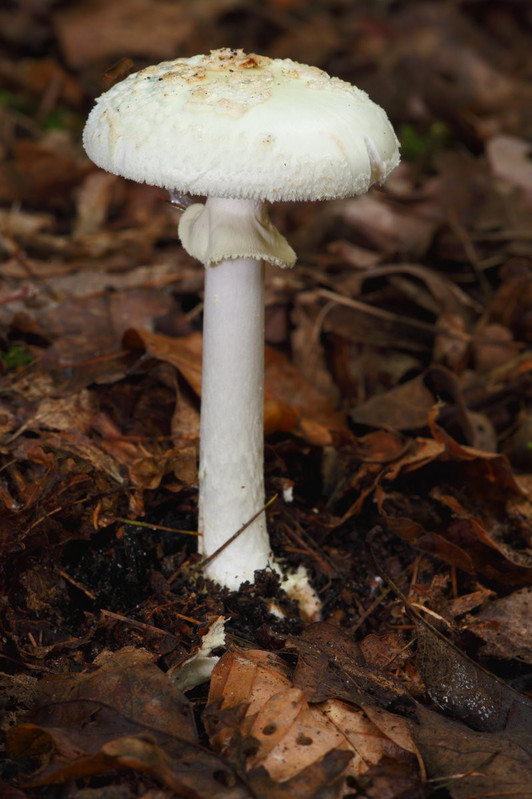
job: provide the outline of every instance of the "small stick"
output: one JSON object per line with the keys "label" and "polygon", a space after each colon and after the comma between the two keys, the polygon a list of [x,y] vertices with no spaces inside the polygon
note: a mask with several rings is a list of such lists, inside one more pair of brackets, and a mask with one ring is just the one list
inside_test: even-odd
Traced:
{"label": "small stick", "polygon": [[245,523],[226,541],[214,552],[208,557],[203,560],[199,565],[203,569],[218,556],[221,552],[241,535],[260,515],[262,513],[277,499],[278,496],[277,492],[266,504]]}
{"label": "small stick", "polygon": [[174,528],[143,522],[136,520],[130,520],[125,518],[112,516],[105,517],[111,521],[113,521],[127,524],[129,525],[161,531],[174,533],[178,533],[195,536],[201,536],[202,533]]}
{"label": "small stick", "polygon": [[60,570],[59,573],[62,577],[84,593],[88,597],[93,600],[97,599],[96,595],[87,588],[82,584],[73,578],[64,571]]}
{"label": "small stick", "polygon": [[[102,609],[101,614],[114,620],[123,622],[131,626],[146,632],[149,631],[157,634],[170,636],[176,640],[180,640],[179,637],[174,635],[168,631],[162,629],[149,624],[144,623],[104,609]],[[175,615],[189,622],[199,625],[204,623],[200,621],[177,613]]]}

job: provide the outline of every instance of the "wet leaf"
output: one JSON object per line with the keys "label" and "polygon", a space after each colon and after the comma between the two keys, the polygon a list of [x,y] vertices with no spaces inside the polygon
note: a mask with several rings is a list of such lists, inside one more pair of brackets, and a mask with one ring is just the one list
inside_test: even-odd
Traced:
{"label": "wet leaf", "polygon": [[474,730],[497,732],[504,729],[532,735],[532,703],[491,674],[477,665],[425,624],[418,622],[416,626],[418,637],[418,660],[420,672],[432,700],[449,715],[463,721]]}

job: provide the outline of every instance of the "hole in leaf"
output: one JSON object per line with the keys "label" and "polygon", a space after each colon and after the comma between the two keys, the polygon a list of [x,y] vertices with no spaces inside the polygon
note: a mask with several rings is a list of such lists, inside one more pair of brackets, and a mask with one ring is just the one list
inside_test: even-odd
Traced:
{"label": "hole in leaf", "polygon": [[222,770],[218,770],[213,773],[213,777],[217,782],[226,787],[233,787],[236,782],[235,777],[230,771]]}

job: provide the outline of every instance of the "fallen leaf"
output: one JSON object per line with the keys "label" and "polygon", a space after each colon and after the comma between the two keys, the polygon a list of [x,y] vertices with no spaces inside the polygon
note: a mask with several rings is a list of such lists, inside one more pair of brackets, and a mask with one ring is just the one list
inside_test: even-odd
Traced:
{"label": "fallen leaf", "polygon": [[67,61],[72,68],[79,68],[98,59],[112,63],[112,59],[128,55],[148,58],[156,61],[175,58],[181,46],[194,32],[194,20],[182,3],[166,3],[162,0],[122,0],[109,4],[103,0],[93,3],[87,3],[62,9],[55,14],[54,20],[58,38]]}
{"label": "fallen leaf", "polygon": [[146,349],[149,354],[158,359],[170,363],[175,366],[198,396],[201,396],[201,373],[202,337],[200,333],[194,333],[188,336],[180,338],[175,338],[144,330],[131,329],[124,337],[124,346],[129,347]]}
{"label": "fallen leaf", "polygon": [[343,437],[351,438],[351,434],[344,424],[342,415],[335,411],[330,398],[319,391],[308,381],[304,378],[286,356],[266,346],[265,359],[265,401],[270,414],[265,421],[271,433],[275,405],[282,408],[287,406],[296,423],[290,432],[302,435],[309,443],[321,446],[331,443],[334,430]]}
{"label": "fallen leaf", "polygon": [[478,608],[484,606],[492,599],[496,596],[494,592],[481,586],[479,589],[469,594],[465,594],[454,599],[448,605],[449,611],[453,617],[457,618]]}
{"label": "fallen leaf", "polygon": [[[419,438],[405,457],[386,467],[379,476],[376,494],[379,510],[388,526],[413,544],[440,557],[467,571],[476,570],[506,585],[510,575],[517,585],[528,584],[532,575],[532,564],[528,548],[527,520],[530,514],[530,499],[518,484],[506,457],[495,453],[486,453],[471,447],[460,445],[439,427],[432,425],[434,443]],[[468,495],[460,497],[443,489],[441,480],[431,488],[423,516],[429,505],[434,509],[432,527],[417,517],[420,508],[410,501],[411,517],[392,509],[397,501],[401,504],[402,498],[389,490],[398,475],[410,473],[429,461],[439,461],[445,475],[447,465],[452,464],[457,485],[468,485]],[[433,506],[432,500],[441,503],[444,513]],[[451,522],[445,517],[450,510]],[[424,453],[429,456],[428,461],[423,458]]]}
{"label": "fallen leaf", "polygon": [[496,323],[490,323],[477,330],[473,337],[472,346],[476,367],[481,372],[493,370],[504,365],[517,356],[520,348],[518,343],[514,342],[511,331],[506,327]]}
{"label": "fallen leaf", "polygon": [[529,586],[514,592],[510,595],[491,602],[477,614],[464,620],[464,626],[484,641],[479,654],[483,657],[493,657],[505,660],[515,659],[525,663],[532,663],[532,590]]}
{"label": "fallen leaf", "polygon": [[98,232],[106,219],[111,197],[112,189],[118,180],[117,176],[107,173],[102,170],[97,170],[86,176],[79,189],[77,196],[77,219],[72,235],[77,238],[92,235]]}
{"label": "fallen leaf", "polygon": [[367,401],[350,410],[350,418],[357,424],[362,424],[377,428],[387,425],[396,430],[412,430],[421,428],[427,425],[435,404],[434,394],[427,386],[422,375],[407,382],[397,386],[382,394],[377,394]]}
{"label": "fallen leaf", "polygon": [[[311,443],[322,446],[332,441],[332,430],[350,438],[350,433],[343,424],[341,415],[335,412],[329,399],[318,391],[303,378],[287,357],[266,346],[265,359],[265,429],[268,435],[279,430],[299,434]],[[174,338],[145,331],[134,331],[128,333],[123,341],[126,346],[133,347],[144,346],[152,356],[173,364],[180,372],[197,394],[201,396],[201,368],[202,336],[198,332],[182,338]]]}
{"label": "fallen leaf", "polygon": [[96,672],[55,676],[40,681],[36,686],[35,707],[28,721],[12,728],[7,735],[11,757],[40,757],[44,765],[24,782],[33,787],[99,774],[110,769],[127,768],[148,774],[180,795],[203,799],[228,797],[227,787],[232,786],[231,798],[242,799],[252,796],[223,760],[199,746],[191,705],[165,674],[155,666],[149,653],[131,648],[126,648],[115,653],[104,652],[96,660]]}
{"label": "fallen leaf", "polygon": [[[253,786],[253,774],[259,769],[265,769],[273,783],[292,789],[297,796],[320,796],[324,786],[318,779],[321,770],[316,773],[311,793],[300,794],[294,782],[334,752],[339,768],[333,781],[331,796],[344,795],[344,789],[338,793],[334,785],[340,786],[338,779],[365,774],[385,757],[404,762],[411,774],[412,754],[416,751],[407,727],[400,718],[374,712],[375,721],[362,709],[331,698],[309,704],[305,691],[291,684],[290,673],[282,659],[264,652],[249,650],[241,653],[226,653],[214,669],[206,715],[206,723],[212,743],[234,760],[243,754],[245,758],[245,771]],[[312,625],[318,637],[323,630],[323,645],[329,625]],[[344,648],[349,646],[345,635],[341,640]],[[303,657],[308,666],[308,648]],[[314,678],[319,682],[321,673]],[[335,647],[331,640],[331,653]]]}
{"label": "fallen leaf", "polygon": [[495,177],[521,189],[529,202],[532,202],[532,165],[530,158],[532,151],[530,143],[517,137],[504,134],[499,134],[489,139],[486,143],[486,154],[491,168]]}
{"label": "fallen leaf", "polygon": [[25,201],[39,201],[43,204],[50,200],[60,205],[62,197],[66,197],[90,169],[89,165],[77,163],[64,145],[60,150],[57,145],[51,146],[49,142],[38,142],[22,139],[14,145],[14,160],[5,162],[0,165],[0,202]]}
{"label": "fallen leaf", "polygon": [[473,731],[464,725],[434,713],[419,705],[417,711],[419,724],[413,728],[415,740],[423,758],[431,784],[446,789],[454,799],[468,799],[490,797],[529,797],[532,778],[531,735],[509,735]]}
{"label": "fallen leaf", "polygon": [[403,701],[407,707],[410,700],[397,680],[383,671],[376,671],[374,664],[366,664],[358,644],[346,633],[330,624],[321,621],[308,626],[299,636],[290,636],[287,640],[287,650],[297,652],[298,660],[294,675],[294,684],[302,689],[310,702],[317,703],[333,698],[340,699],[363,706],[370,704],[379,706],[385,709]]}
{"label": "fallen leaf", "polygon": [[420,673],[431,699],[449,715],[459,719],[475,730],[494,732],[504,730],[526,734],[532,737],[532,702],[487,671],[481,668],[458,649],[450,644],[427,624],[420,620],[416,624],[418,643],[417,661]]}

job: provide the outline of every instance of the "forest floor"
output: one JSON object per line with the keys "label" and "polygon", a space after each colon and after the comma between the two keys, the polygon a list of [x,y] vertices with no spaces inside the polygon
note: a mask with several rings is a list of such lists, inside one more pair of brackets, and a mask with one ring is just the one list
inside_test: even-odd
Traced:
{"label": "forest floor", "polygon": [[[4,741],[0,763],[0,795],[6,799],[170,799],[279,799],[283,798],[466,799],[532,796],[532,8],[528,2],[225,0],[8,1],[0,10],[0,681]],[[182,250],[176,232],[179,214],[164,191],[104,173],[87,160],[80,135],[95,97],[133,69],[225,46],[310,63],[361,87],[386,109],[402,143],[402,162],[384,186],[358,198],[325,203],[278,203],[271,216],[299,255],[294,270],[266,269],[266,513],[274,550],[287,569],[305,565],[322,603],[321,622],[303,618],[274,573],[264,572],[238,592],[223,591],[200,576],[196,534],[203,268]]]}

